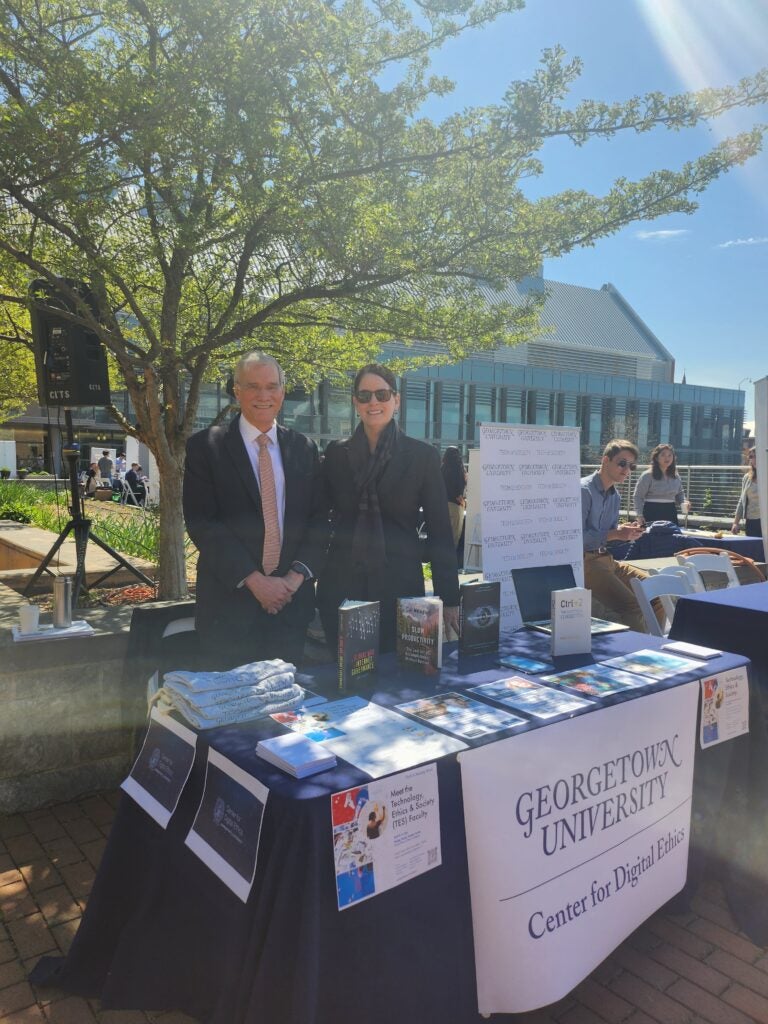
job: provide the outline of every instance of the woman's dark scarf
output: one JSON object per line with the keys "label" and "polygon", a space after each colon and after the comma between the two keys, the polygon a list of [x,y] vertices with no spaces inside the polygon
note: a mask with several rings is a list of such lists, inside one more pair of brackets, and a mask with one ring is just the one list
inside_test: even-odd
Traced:
{"label": "woman's dark scarf", "polygon": [[350,465],[358,498],[358,512],[353,537],[352,552],[355,563],[361,566],[369,573],[382,568],[386,561],[384,530],[378,495],[377,486],[392,455],[398,432],[397,424],[393,419],[380,434],[374,453],[370,453],[369,444],[362,423],[358,425],[349,443]]}

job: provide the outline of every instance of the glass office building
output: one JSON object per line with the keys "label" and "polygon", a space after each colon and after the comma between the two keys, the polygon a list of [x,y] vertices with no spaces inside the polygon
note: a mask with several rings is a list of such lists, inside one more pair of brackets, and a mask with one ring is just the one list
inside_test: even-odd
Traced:
{"label": "glass office building", "polygon": [[[458,363],[417,369],[400,379],[402,429],[441,448],[457,444],[464,454],[479,444],[479,423],[490,422],[577,426],[581,429],[582,463],[596,462],[607,440],[624,436],[638,443],[642,459],[655,444],[668,441],[676,447],[680,464],[738,464],[741,460],[744,407],[743,391],[674,382],[675,359],[612,284],[592,289],[532,277],[499,293],[487,289],[487,299],[521,303],[532,293],[542,295],[541,334],[527,344],[478,353]],[[281,420],[315,439],[322,450],[330,440],[349,435],[356,424],[349,387],[321,384],[310,393],[292,392],[286,397]],[[30,464],[44,449],[49,456],[52,445],[45,429],[52,411],[35,409],[7,425],[17,436],[19,464]],[[100,410],[79,410],[76,425],[81,441],[121,443],[122,431]],[[230,400],[223,383],[203,385],[195,428],[206,428]],[[381,360],[407,355],[410,350],[393,343],[386,348]],[[112,401],[131,419],[132,412],[126,393],[115,394]]]}

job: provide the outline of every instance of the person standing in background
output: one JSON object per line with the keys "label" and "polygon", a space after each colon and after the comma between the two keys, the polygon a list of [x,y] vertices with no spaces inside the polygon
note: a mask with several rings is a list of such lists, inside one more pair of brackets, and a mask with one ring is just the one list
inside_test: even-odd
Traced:
{"label": "person standing in background", "polygon": [[749,470],[743,477],[740,497],[737,505],[731,530],[735,534],[739,533],[741,518],[745,519],[745,532],[747,536],[756,537],[762,537],[761,516],[757,483],[756,458],[756,450],[753,446],[748,453],[748,460]]}
{"label": "person standing in background", "polygon": [[682,481],[677,472],[675,450],[671,444],[659,444],[650,452],[650,468],[641,474],[635,487],[633,501],[638,524],[645,527],[649,522],[668,521],[678,525],[677,509],[685,502],[685,495]]}
{"label": "person standing in background", "polygon": [[98,467],[101,478],[108,486],[112,486],[112,477],[114,464],[111,458],[110,458],[108,450],[102,450],[102,456],[98,461]]}
{"label": "person standing in background", "polygon": [[441,470],[448,498],[448,510],[455,546],[458,546],[464,519],[466,481],[467,477],[458,447],[454,446],[448,446],[445,451],[442,459]]}

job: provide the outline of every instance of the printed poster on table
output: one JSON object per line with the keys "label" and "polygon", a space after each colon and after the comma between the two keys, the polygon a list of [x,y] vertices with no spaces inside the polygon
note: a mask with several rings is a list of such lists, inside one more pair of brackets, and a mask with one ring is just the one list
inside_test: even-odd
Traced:
{"label": "printed poster on table", "polygon": [[342,910],[394,887],[441,864],[440,818],[436,764],[432,763],[334,794],[331,799],[332,826],[338,909]]}
{"label": "printed poster on table", "polygon": [[177,805],[193,765],[197,739],[194,732],[168,715],[162,715],[152,707],[147,732],[142,747],[129,775],[120,787],[139,804],[161,827],[165,829]]}
{"label": "printed poster on table", "polygon": [[268,795],[268,788],[215,750],[209,748],[204,792],[193,824],[185,840],[186,844],[244,903],[247,899],[254,881],[261,826]]}
{"label": "printed poster on table", "polygon": [[700,742],[702,749],[734,738],[749,731],[749,694],[747,669],[743,666],[701,680],[702,703],[701,716]]}
{"label": "printed poster on table", "polygon": [[[475,949],[479,1013],[525,1013],[552,1003],[568,993],[653,912],[684,887],[687,871],[698,685],[682,685],[507,739],[460,753]],[[557,970],[541,969],[556,963]]]}
{"label": "printed poster on table", "polygon": [[570,563],[578,586],[583,586],[583,548],[581,518],[580,431],[576,428],[484,423],[480,427],[482,563],[484,579],[501,582],[501,632],[517,629],[522,622],[510,574],[512,569]]}

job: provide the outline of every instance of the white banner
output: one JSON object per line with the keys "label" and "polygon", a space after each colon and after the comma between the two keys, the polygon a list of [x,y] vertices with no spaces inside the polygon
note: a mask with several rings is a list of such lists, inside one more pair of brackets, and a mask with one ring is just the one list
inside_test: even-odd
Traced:
{"label": "white banner", "polygon": [[638,926],[684,886],[687,871],[698,683],[692,683],[603,709],[460,754],[473,920],[479,1013],[521,1013],[547,1005],[565,996]]}
{"label": "white banner", "polygon": [[580,431],[576,428],[483,423],[480,428],[482,561],[484,579],[501,581],[501,632],[519,628],[521,619],[510,574],[516,568],[572,563],[577,586],[583,586],[583,544],[581,520],[580,457]]}

